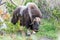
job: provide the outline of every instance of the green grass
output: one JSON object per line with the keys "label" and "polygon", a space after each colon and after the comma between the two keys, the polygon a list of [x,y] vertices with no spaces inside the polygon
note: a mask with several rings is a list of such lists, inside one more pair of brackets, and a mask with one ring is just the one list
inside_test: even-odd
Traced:
{"label": "green grass", "polygon": [[[49,38],[56,39],[57,38],[56,32],[57,30],[56,30],[56,26],[52,22],[49,22],[48,20],[42,19],[41,24],[40,23],[39,32],[38,33],[36,33],[36,35],[34,36],[34,35],[32,35],[32,39],[34,39],[35,36],[38,39],[39,37],[43,37],[45,36]],[[16,25],[13,25],[12,23],[8,21],[5,22],[7,24],[8,28],[4,30],[6,31],[6,33],[10,34],[11,33],[12,34],[12,33],[16,33],[15,35],[16,35],[16,40],[22,40],[23,38],[20,33],[20,35],[17,35],[18,34],[17,31],[21,29],[20,24],[19,24],[20,22],[17,23]],[[10,40],[13,39],[10,37],[10,35],[7,37],[7,35],[6,36],[0,37],[1,40],[6,39],[6,40],[8,39]],[[24,31],[26,31],[26,29]],[[26,38],[26,37],[25,38]],[[38,37],[38,38],[37,37]]]}
{"label": "green grass", "polygon": [[39,32],[36,34],[41,37],[43,36],[47,36],[49,38],[57,38],[56,31],[56,26],[52,23],[46,20],[42,20],[42,22],[39,28]]}

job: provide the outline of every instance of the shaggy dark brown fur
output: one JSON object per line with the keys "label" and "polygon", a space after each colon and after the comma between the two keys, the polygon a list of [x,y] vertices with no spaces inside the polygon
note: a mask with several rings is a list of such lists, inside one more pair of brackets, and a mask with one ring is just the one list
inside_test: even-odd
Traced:
{"label": "shaggy dark brown fur", "polygon": [[[36,4],[32,3],[28,3],[27,5],[22,7],[22,6],[18,8],[16,8],[16,9],[13,13],[13,18],[12,16],[11,22],[14,24],[16,24],[19,19],[20,21],[20,25],[22,26],[26,26],[26,28],[36,31],[38,31],[38,27],[40,24],[40,20],[42,17],[41,11],[39,9]],[[22,11],[22,9],[23,9],[23,10]]]}

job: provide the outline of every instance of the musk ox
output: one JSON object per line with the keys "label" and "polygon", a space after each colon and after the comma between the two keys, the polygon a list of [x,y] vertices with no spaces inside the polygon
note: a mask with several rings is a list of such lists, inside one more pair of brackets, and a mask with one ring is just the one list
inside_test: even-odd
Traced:
{"label": "musk ox", "polygon": [[27,29],[30,29],[36,32],[38,32],[39,27],[41,20],[42,16],[41,12],[35,3],[27,3],[27,5],[25,6],[21,6],[15,9],[13,13],[13,18],[12,16],[11,22],[14,24],[16,24],[19,19],[20,21],[20,25],[22,26],[26,26]]}

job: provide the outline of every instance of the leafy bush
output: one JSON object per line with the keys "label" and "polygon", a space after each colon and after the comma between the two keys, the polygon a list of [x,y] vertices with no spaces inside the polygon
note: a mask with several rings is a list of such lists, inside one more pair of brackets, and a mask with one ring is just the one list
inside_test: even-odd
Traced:
{"label": "leafy bush", "polygon": [[17,6],[9,2],[6,2],[6,5],[9,13],[12,13]]}
{"label": "leafy bush", "polygon": [[15,25],[14,25],[10,22],[6,22],[7,27],[8,28],[4,30],[9,33],[14,33],[18,31],[20,27],[21,26],[17,24]]}

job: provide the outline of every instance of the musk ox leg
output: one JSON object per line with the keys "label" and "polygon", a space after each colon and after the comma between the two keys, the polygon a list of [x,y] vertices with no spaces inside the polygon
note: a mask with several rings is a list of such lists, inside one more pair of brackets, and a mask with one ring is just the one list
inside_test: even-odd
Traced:
{"label": "musk ox leg", "polygon": [[19,18],[20,12],[20,8],[18,8],[14,10],[12,19],[11,20],[12,23],[15,24],[16,24]]}
{"label": "musk ox leg", "polygon": [[29,29],[27,29],[26,35],[29,36],[31,35],[31,33]]}

